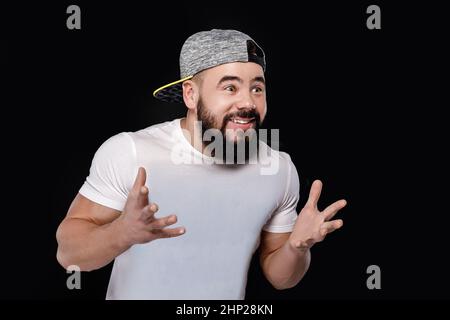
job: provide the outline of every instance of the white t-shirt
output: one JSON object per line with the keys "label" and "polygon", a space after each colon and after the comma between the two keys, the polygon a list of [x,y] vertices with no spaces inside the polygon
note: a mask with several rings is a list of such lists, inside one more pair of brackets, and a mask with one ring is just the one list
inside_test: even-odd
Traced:
{"label": "white t-shirt", "polygon": [[[244,299],[248,269],[253,254],[258,247],[262,230],[278,233],[291,231],[297,217],[296,206],[299,199],[299,178],[295,167],[287,153],[275,151],[262,142],[260,143],[271,153],[256,164],[233,165],[213,164],[204,160],[212,160],[196,149],[186,140],[180,125],[180,118],[133,132],[123,132],[112,137],[102,144],[94,156],[89,175],[79,192],[90,200],[105,206],[122,211],[140,165],[147,170],[146,184],[149,189],[149,201],[157,203],[159,207],[156,218],[176,213],[179,221],[171,227],[184,226],[187,232],[179,237],[160,239],[144,244],[134,245],[115,259],[106,299]],[[269,160],[273,168],[262,173]],[[180,163],[180,154],[184,160]]]}

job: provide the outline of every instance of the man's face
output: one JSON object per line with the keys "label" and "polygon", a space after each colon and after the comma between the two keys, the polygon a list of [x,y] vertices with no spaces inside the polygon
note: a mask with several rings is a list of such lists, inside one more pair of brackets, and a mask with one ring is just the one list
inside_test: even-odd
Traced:
{"label": "man's face", "polygon": [[200,96],[197,108],[197,119],[202,122],[203,132],[209,129],[219,129],[229,142],[236,142],[238,139],[238,132],[244,132],[250,129],[258,129],[265,117],[267,108],[266,103],[266,96],[264,75],[262,67],[255,63],[247,63],[238,62],[221,65],[204,71],[200,74],[199,87],[200,85]]}

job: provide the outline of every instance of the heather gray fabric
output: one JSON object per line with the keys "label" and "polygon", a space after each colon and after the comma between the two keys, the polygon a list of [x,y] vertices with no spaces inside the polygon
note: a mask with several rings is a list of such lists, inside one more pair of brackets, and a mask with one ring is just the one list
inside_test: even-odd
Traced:
{"label": "heather gray fabric", "polygon": [[[247,40],[253,41],[256,44],[249,36],[241,32],[234,30],[224,30],[214,29],[210,31],[204,31],[196,33],[188,38],[183,45],[180,56],[180,74],[181,78],[192,76],[201,71],[221,64],[235,62],[249,62],[249,56],[247,46]],[[261,65],[265,70],[265,63]]]}
{"label": "heather gray fabric", "polygon": [[209,31],[201,31],[190,36],[185,42],[181,50],[179,62],[180,64],[180,80],[164,86],[156,90],[153,94],[156,98],[164,101],[182,103],[182,92],[181,83],[199,72],[212,67],[227,63],[236,62],[254,62],[260,64],[264,71],[266,67],[264,52],[251,37],[239,31],[233,30],[228,30],[214,29]]}

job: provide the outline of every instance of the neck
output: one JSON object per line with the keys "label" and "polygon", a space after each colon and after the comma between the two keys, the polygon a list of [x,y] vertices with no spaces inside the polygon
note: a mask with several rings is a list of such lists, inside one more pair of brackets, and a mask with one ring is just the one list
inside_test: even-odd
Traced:
{"label": "neck", "polygon": [[184,135],[187,141],[196,149],[200,152],[204,154],[205,146],[203,142],[201,128],[195,125],[196,120],[197,122],[197,117],[195,113],[189,110],[186,117],[181,119],[180,124]]}

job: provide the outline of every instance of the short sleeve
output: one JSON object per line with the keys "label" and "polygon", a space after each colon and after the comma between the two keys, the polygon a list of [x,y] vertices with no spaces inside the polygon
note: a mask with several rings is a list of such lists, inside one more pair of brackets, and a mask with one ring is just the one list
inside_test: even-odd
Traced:
{"label": "short sleeve", "polygon": [[268,222],[264,225],[263,230],[269,232],[278,233],[291,232],[298,216],[296,211],[296,207],[300,196],[300,188],[299,177],[295,166],[292,162],[289,156],[286,153],[287,157],[287,170],[286,185],[284,195],[278,207],[271,216]]}
{"label": "short sleeve", "polygon": [[138,169],[136,165],[136,151],[134,143],[131,136],[125,131],[106,140],[99,148],[95,154],[91,165],[89,174],[79,191],[79,193],[92,201],[111,208],[121,211],[123,210],[128,194],[131,189]]}

